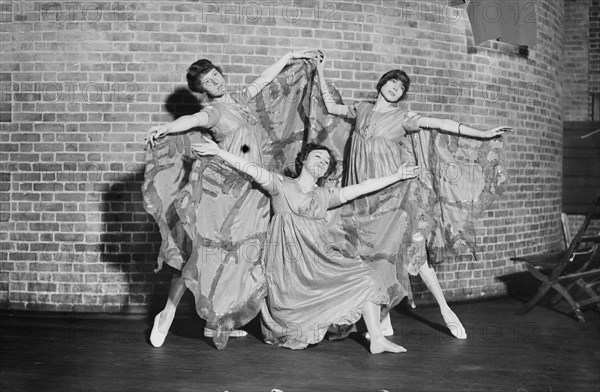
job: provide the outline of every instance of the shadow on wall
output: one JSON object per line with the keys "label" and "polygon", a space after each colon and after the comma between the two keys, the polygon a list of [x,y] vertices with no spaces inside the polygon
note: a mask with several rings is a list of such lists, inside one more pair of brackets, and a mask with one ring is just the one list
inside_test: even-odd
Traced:
{"label": "shadow on wall", "polygon": [[[100,284],[103,288],[103,295],[99,299],[103,311],[116,311],[137,313],[149,310],[153,314],[164,306],[166,300],[171,277],[170,267],[165,265],[160,272],[155,274],[156,262],[161,243],[161,238],[158,228],[153,219],[145,210],[143,204],[142,186],[144,179],[145,163],[110,163],[108,169],[101,180],[108,189],[100,195],[101,222],[104,230],[100,237],[100,245],[98,250],[102,253],[101,258],[106,273],[102,275]],[[200,105],[195,95],[185,88],[179,88],[169,96],[165,103],[166,108],[174,119],[198,112]],[[190,293],[182,301],[192,303]]]}

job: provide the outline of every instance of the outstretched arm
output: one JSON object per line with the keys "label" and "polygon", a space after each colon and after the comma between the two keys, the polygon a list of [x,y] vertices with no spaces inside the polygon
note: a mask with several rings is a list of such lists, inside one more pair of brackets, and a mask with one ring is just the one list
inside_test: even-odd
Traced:
{"label": "outstretched arm", "polygon": [[399,181],[416,177],[420,172],[420,167],[406,164],[401,165],[396,173],[386,176],[374,179],[368,179],[358,184],[344,187],[340,191],[340,201],[344,203],[359,197],[363,195],[377,191]]}
{"label": "outstretched arm", "polygon": [[201,111],[193,115],[185,115],[178,118],[170,123],[152,126],[146,136],[146,142],[152,149],[155,145],[157,139],[169,134],[178,133],[183,132],[195,127],[202,127],[207,125],[209,120],[207,113]]}
{"label": "outstretched arm", "polygon": [[246,89],[248,99],[252,99],[281,72],[288,62],[293,59],[306,59],[318,57],[318,51],[306,51],[296,51],[288,52],[277,61],[262,72],[256,80],[248,85]]}
{"label": "outstretched arm", "polygon": [[235,169],[240,171],[250,176],[257,183],[264,187],[272,184],[274,174],[258,165],[227,151],[221,149],[214,141],[206,139],[206,143],[192,144],[192,148],[194,152],[201,156],[217,156]]}
{"label": "outstretched arm", "polygon": [[419,127],[429,129],[438,129],[450,133],[478,138],[487,139],[502,135],[506,132],[511,132],[512,128],[503,126],[490,129],[491,130],[482,131],[452,120],[446,119],[441,119],[429,117],[420,117],[417,122]]}
{"label": "outstretched arm", "polygon": [[344,105],[336,104],[334,99],[330,93],[327,87],[327,83],[324,76],[324,69],[325,55],[321,53],[321,56],[317,65],[317,71],[319,79],[320,88],[325,105],[328,113],[331,114],[344,117],[348,114],[348,106]]}

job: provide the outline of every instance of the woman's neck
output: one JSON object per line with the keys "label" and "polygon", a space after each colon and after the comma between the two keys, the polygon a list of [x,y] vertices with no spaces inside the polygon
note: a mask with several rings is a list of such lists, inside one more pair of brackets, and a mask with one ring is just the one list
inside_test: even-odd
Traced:
{"label": "woman's neck", "polygon": [[397,107],[395,104],[388,101],[380,94],[379,94],[377,98],[376,102],[373,108],[373,111],[380,112],[387,112],[396,109]]}
{"label": "woman's neck", "polygon": [[308,192],[312,190],[316,187],[316,180],[313,175],[309,172],[307,170],[303,169],[299,177],[295,178],[303,192]]}
{"label": "woman's neck", "polygon": [[209,102],[224,103],[228,103],[233,102],[232,98],[231,97],[228,93],[225,94],[219,97],[209,97]]}

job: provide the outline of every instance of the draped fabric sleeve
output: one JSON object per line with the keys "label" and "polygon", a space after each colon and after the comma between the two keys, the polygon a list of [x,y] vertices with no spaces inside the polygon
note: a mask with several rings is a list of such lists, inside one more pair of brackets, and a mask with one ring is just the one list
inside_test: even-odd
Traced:
{"label": "draped fabric sleeve", "polygon": [[238,103],[244,105],[248,105],[253,101],[249,98],[248,91],[248,86],[244,86],[243,88],[238,91],[234,92],[230,94],[233,100]]}
{"label": "draped fabric sleeve", "polygon": [[408,132],[416,132],[420,130],[420,128],[418,124],[418,120],[424,117],[422,114],[410,111],[406,113],[406,114],[401,120],[401,124],[405,131]]}
{"label": "draped fabric sleeve", "polygon": [[357,115],[357,104],[353,104],[355,105],[348,105],[348,111],[345,117],[347,119],[353,120],[356,119]]}
{"label": "draped fabric sleeve", "polygon": [[365,110],[367,108],[371,109],[372,105],[372,104],[368,102],[360,102],[352,105],[348,105],[348,111],[345,117],[347,119],[351,120],[355,120],[358,116],[358,112]]}
{"label": "draped fabric sleeve", "polygon": [[259,91],[252,99],[248,98],[249,93],[244,93],[245,90],[253,88],[252,83],[238,93],[232,95],[235,101],[242,104],[247,102],[248,107],[253,109],[266,132],[262,147],[264,166],[277,173],[293,172],[295,158],[297,153],[301,148],[303,141],[307,139],[307,125],[312,121],[308,116],[313,114],[309,109],[311,100],[315,95],[315,88],[312,81],[312,74],[316,73],[314,63],[304,59],[299,59],[286,66],[280,74],[271,82]]}
{"label": "draped fabric sleeve", "polygon": [[416,161],[424,170],[417,181],[430,196],[423,199],[425,208],[436,223],[427,240],[429,262],[439,262],[451,255],[465,253],[469,251],[476,259],[476,253],[481,250],[483,245],[479,239],[476,231],[477,221],[498,197],[502,195],[508,183],[503,155],[503,143],[502,138],[486,141],[446,134],[435,130],[422,130],[408,135],[411,139]]}
{"label": "draped fabric sleeve", "polygon": [[324,203],[327,209],[335,208],[341,205],[340,198],[340,192],[341,188],[332,186],[324,187],[318,189],[322,195]]}
{"label": "draped fabric sleeve", "polygon": [[188,258],[191,251],[189,238],[186,234],[180,219],[175,212],[175,205],[179,191],[187,185],[193,163],[196,159],[192,151],[191,144],[202,142],[202,136],[200,132],[190,132],[166,135],[157,142],[157,146],[146,150],[144,182],[142,188],[144,207],[148,213],[152,215],[160,230],[162,242],[158,256],[156,272],[160,270],[165,262],[175,269],[181,270]]}
{"label": "draped fabric sleeve", "polygon": [[205,107],[200,111],[193,115],[194,116],[198,118],[201,113],[203,113],[207,114],[208,118],[208,123],[202,126],[204,128],[208,129],[213,127],[217,122],[220,116],[220,112],[219,112],[218,108],[212,105],[209,105]]}

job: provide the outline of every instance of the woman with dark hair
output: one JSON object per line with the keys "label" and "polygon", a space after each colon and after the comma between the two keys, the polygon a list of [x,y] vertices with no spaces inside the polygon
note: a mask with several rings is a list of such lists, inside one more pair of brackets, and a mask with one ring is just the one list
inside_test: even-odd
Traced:
{"label": "woman with dark hair", "polygon": [[[498,165],[495,153],[482,154],[494,150],[487,145],[480,147],[462,146],[435,131],[471,138],[491,139],[512,130],[505,126],[482,131],[451,120],[429,117],[406,110],[396,104],[406,96],[410,86],[410,79],[404,71],[396,69],[385,73],[377,83],[377,96],[375,104],[364,102],[353,105],[338,104],[330,93],[324,77],[324,58],[317,66],[320,87],[327,113],[355,121],[344,172],[344,185],[357,184],[367,179],[381,177],[395,172],[405,163],[419,164],[424,170],[417,179],[396,184],[379,193],[359,198],[341,212],[349,241],[345,252],[362,260],[382,274],[391,297],[383,314],[382,327],[387,336],[393,334],[388,310],[401,301],[407,288],[410,304],[414,306],[408,275],[419,274],[439,305],[444,321],[455,338],[466,339],[466,331],[457,316],[448,306],[436,275],[429,263],[441,262],[441,253],[446,247],[464,249],[464,244],[473,245],[474,229],[470,224],[483,203],[491,201],[491,187],[505,180]],[[449,171],[440,173],[440,169],[448,169],[448,164],[462,175],[471,169],[470,178],[455,178],[448,181]],[[460,167],[462,162],[467,163],[473,167]],[[473,162],[469,161],[471,156],[480,157]]]}
{"label": "woman with dark hair", "polygon": [[[260,255],[269,219],[269,207],[267,198],[238,172],[221,163],[197,159],[191,152],[191,142],[202,140],[199,132],[183,133],[197,126],[207,130],[222,149],[259,165],[263,164],[263,147],[279,141],[273,126],[266,131],[250,104],[254,97],[277,77],[291,60],[313,58],[317,52],[302,51],[288,53],[262,73],[255,81],[239,91],[229,92],[221,69],[204,59],[192,63],[187,72],[188,89],[203,95],[201,110],[194,114],[180,117],[170,123],[151,127],[146,138],[149,147],[147,151],[145,181],[143,188],[145,208],[155,219],[160,228],[162,243],[158,259],[159,269],[164,261],[175,270],[165,308],[156,316],[150,337],[151,344],[157,348],[162,345],[175,315],[176,308],[187,286],[194,293],[197,313],[206,321],[205,336],[212,337],[217,348],[222,349],[230,336],[244,336],[247,332],[235,330],[248,322],[258,314],[265,293],[263,266]],[[285,128],[303,127],[297,124],[277,119]],[[271,100],[285,101],[282,97],[269,96]],[[299,73],[291,69],[288,79]]]}
{"label": "woman with dark hair", "polygon": [[193,144],[193,150],[201,156],[214,155],[236,169],[248,175],[270,194],[274,214],[269,225],[264,254],[268,295],[261,309],[263,330],[267,342],[293,349],[301,349],[321,341],[331,325],[352,325],[362,316],[371,336],[370,353],[393,352],[398,353],[406,350],[385,338],[379,327],[380,303],[387,303],[388,296],[376,271],[365,266],[359,261],[343,257],[329,236],[325,218],[328,209],[368,193],[372,193],[399,181],[416,176],[419,170],[417,166],[401,165],[394,174],[342,188],[326,188],[316,185],[335,171],[335,159],[326,147],[307,143],[296,158],[297,177],[293,179],[269,172],[258,165],[221,149],[212,140],[202,144]]}

